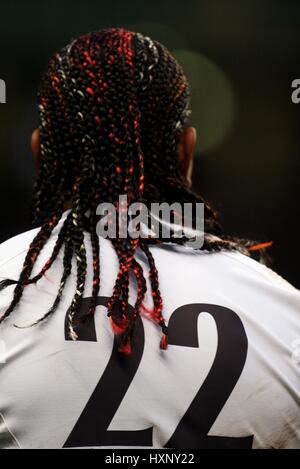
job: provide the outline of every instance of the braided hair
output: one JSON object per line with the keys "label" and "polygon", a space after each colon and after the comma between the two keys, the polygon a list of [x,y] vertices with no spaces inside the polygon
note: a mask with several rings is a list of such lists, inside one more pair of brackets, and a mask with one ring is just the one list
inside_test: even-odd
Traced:
{"label": "braided hair", "polygon": [[[38,93],[40,118],[41,160],[33,198],[33,224],[41,228],[30,245],[18,280],[2,280],[0,290],[12,284],[16,285],[11,303],[1,318],[0,322],[7,318],[18,304],[26,286],[37,282],[53,264],[63,248],[63,271],[58,292],[49,310],[33,324],[38,324],[53,314],[58,307],[64,288],[72,269],[72,259],[75,258],[77,266],[76,289],[66,315],[70,339],[77,340],[76,327],[80,305],[84,294],[87,266],[87,258],[83,231],[89,232],[92,249],[93,263],[92,300],[87,314],[94,314],[100,286],[99,238],[96,231],[97,223],[96,211],[99,203],[108,202],[117,206],[119,194],[127,194],[127,204],[142,203],[149,207],[151,203],[200,202],[204,204],[205,232],[218,237],[205,236],[202,249],[211,252],[225,250],[239,250],[246,253],[266,246],[223,236],[215,213],[208,203],[192,191],[180,170],[177,158],[177,147],[180,136],[189,116],[189,90],[186,78],[178,63],[163,45],[139,34],[120,29],[107,29],[82,36],[65,47],[50,60]],[[144,312],[162,328],[161,348],[166,348],[168,331],[163,314],[163,303],[159,287],[158,273],[148,244],[163,242],[153,238],[124,239],[117,236],[111,240],[118,258],[119,270],[107,309],[113,331],[119,337],[119,350],[124,353],[131,352],[131,338],[138,315]],[[62,215],[66,202],[71,202],[71,209],[60,230],[51,256],[38,274],[31,278],[34,264]],[[142,306],[147,287],[142,267],[134,256],[139,247],[148,261],[153,308],[149,310]],[[130,273],[136,278],[137,296],[134,308],[129,308],[128,302]],[[174,237],[171,232],[169,242],[184,244],[187,239]],[[117,317],[112,314],[117,301],[121,306],[121,315]]]}

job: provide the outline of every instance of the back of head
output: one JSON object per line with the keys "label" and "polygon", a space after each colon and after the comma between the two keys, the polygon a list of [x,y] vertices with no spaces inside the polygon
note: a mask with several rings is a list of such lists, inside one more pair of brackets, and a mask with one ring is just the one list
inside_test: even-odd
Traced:
{"label": "back of head", "polygon": [[[97,207],[102,201],[116,205],[119,212],[123,207],[118,206],[118,197],[123,194],[127,196],[127,204],[143,203],[148,207],[151,203],[204,202],[205,228],[212,234],[220,234],[218,240],[205,239],[204,248],[208,251],[238,248],[240,244],[222,237],[215,214],[208,204],[191,190],[178,164],[177,147],[181,133],[186,125],[189,113],[189,90],[186,78],[180,66],[168,50],[159,43],[139,34],[120,29],[108,29],[82,36],[65,47],[50,60],[39,90],[40,134],[41,153],[38,177],[34,193],[33,217],[35,225],[41,225],[41,229],[30,245],[19,280],[2,282],[1,287],[16,283],[13,300],[1,320],[6,319],[20,300],[25,286],[38,281],[52,265],[61,249],[64,249],[64,267],[59,290],[51,308],[37,323],[53,314],[59,303],[63,290],[71,271],[73,256],[77,264],[77,287],[67,315],[70,338],[76,339],[76,327],[77,315],[84,292],[87,263],[87,257],[84,242],[84,230],[89,231],[92,246],[94,274],[92,300],[88,314],[94,314],[100,283],[99,240],[97,233]],[[117,235],[112,241],[119,260],[119,271],[107,312],[114,330],[120,338],[120,351],[130,352],[130,338],[146,292],[146,284],[142,267],[134,257],[138,247],[144,252],[149,265],[153,304],[152,319],[161,326],[163,334],[161,346],[166,347],[167,328],[163,316],[163,306],[159,288],[158,275],[149,245],[157,240],[143,238],[121,237]],[[66,207],[66,203],[71,209],[61,229],[51,256],[39,274],[31,277],[34,264]],[[129,273],[135,276],[137,284],[137,298],[134,308],[128,309]],[[171,236],[169,241],[184,244],[184,239],[179,240]],[[116,305],[120,306],[119,316],[112,314]]]}
{"label": "back of head", "polygon": [[[144,198],[148,200],[156,197],[160,200],[171,198],[177,186],[184,183],[177,164],[176,151],[179,136],[189,113],[188,85],[182,69],[169,52],[160,44],[139,34],[121,30],[110,29],[82,36],[53,57],[43,78],[39,93],[40,124],[42,151],[39,191],[35,194],[37,222],[43,222],[49,215],[49,209],[60,209],[62,199],[75,201],[85,188],[84,183],[89,183],[89,198],[85,202],[87,207],[101,200],[115,203],[119,194],[127,194],[130,202]],[[54,200],[59,193],[60,200]]]}

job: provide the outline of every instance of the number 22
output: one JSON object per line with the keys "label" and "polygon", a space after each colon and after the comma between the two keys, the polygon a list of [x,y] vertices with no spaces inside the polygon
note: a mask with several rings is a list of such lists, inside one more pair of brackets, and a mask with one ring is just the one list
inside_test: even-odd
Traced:
{"label": "number 22", "polygon": [[[208,434],[234,388],[243,370],[247,355],[248,342],[244,327],[240,319],[236,313],[225,307],[217,305],[196,303],[182,306],[176,309],[171,316],[169,322],[169,344],[177,346],[198,347],[198,341],[197,322],[199,315],[203,312],[209,313],[215,321],[218,335],[218,343],[216,355],[212,366],[204,382],[184,415],[178,424],[176,430],[165,445],[165,448],[234,449],[248,449],[252,447],[253,436],[240,437],[212,436]],[[145,338],[142,320],[138,318],[132,341],[132,355],[123,357],[117,350],[117,343],[115,339],[111,356],[103,374],[63,447],[137,446],[153,446],[153,427],[135,431],[112,431],[108,428],[132,381],[142,360]],[[91,316],[77,328],[78,340],[89,341],[97,341],[94,316]],[[82,303],[81,310],[82,315],[88,309],[90,298],[85,298]],[[98,297],[97,305],[106,305],[110,298],[106,297]],[[113,314],[119,314],[118,304]]]}

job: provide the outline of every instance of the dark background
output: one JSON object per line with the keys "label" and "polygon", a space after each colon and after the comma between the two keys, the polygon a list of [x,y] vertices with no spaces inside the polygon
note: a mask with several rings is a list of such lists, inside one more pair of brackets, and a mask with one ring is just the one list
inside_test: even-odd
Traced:
{"label": "dark background", "polygon": [[300,77],[299,55],[300,51],[300,2],[275,0],[213,1],[206,0],[100,1],[0,1],[0,77],[7,82],[7,104],[0,104],[0,189],[1,211],[0,242],[29,228],[29,209],[34,170],[28,146],[29,136],[37,121],[35,96],[39,77],[51,55],[72,39],[83,33],[109,26],[130,28],[145,33],[162,42],[172,50],[184,67],[192,85],[193,123],[197,126],[199,141],[196,158],[194,178],[195,187],[212,202],[220,213],[224,229],[231,234],[263,240],[273,240],[274,269],[300,288],[300,274],[298,248],[299,189],[300,167],[299,163],[300,147],[300,106],[291,102],[291,81]]}

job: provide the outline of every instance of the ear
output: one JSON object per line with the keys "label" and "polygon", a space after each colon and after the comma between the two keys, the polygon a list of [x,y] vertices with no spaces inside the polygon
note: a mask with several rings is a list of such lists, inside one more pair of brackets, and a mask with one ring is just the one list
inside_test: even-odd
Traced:
{"label": "ear", "polygon": [[31,138],[31,144],[30,142],[31,151],[36,167],[38,168],[40,164],[41,151],[40,144],[40,133],[39,129],[35,129],[32,133]]}
{"label": "ear", "polygon": [[197,139],[197,135],[195,127],[188,127],[183,130],[178,146],[177,152],[179,165],[182,172],[187,181],[190,186],[192,185],[192,175],[194,152],[195,148]]}

